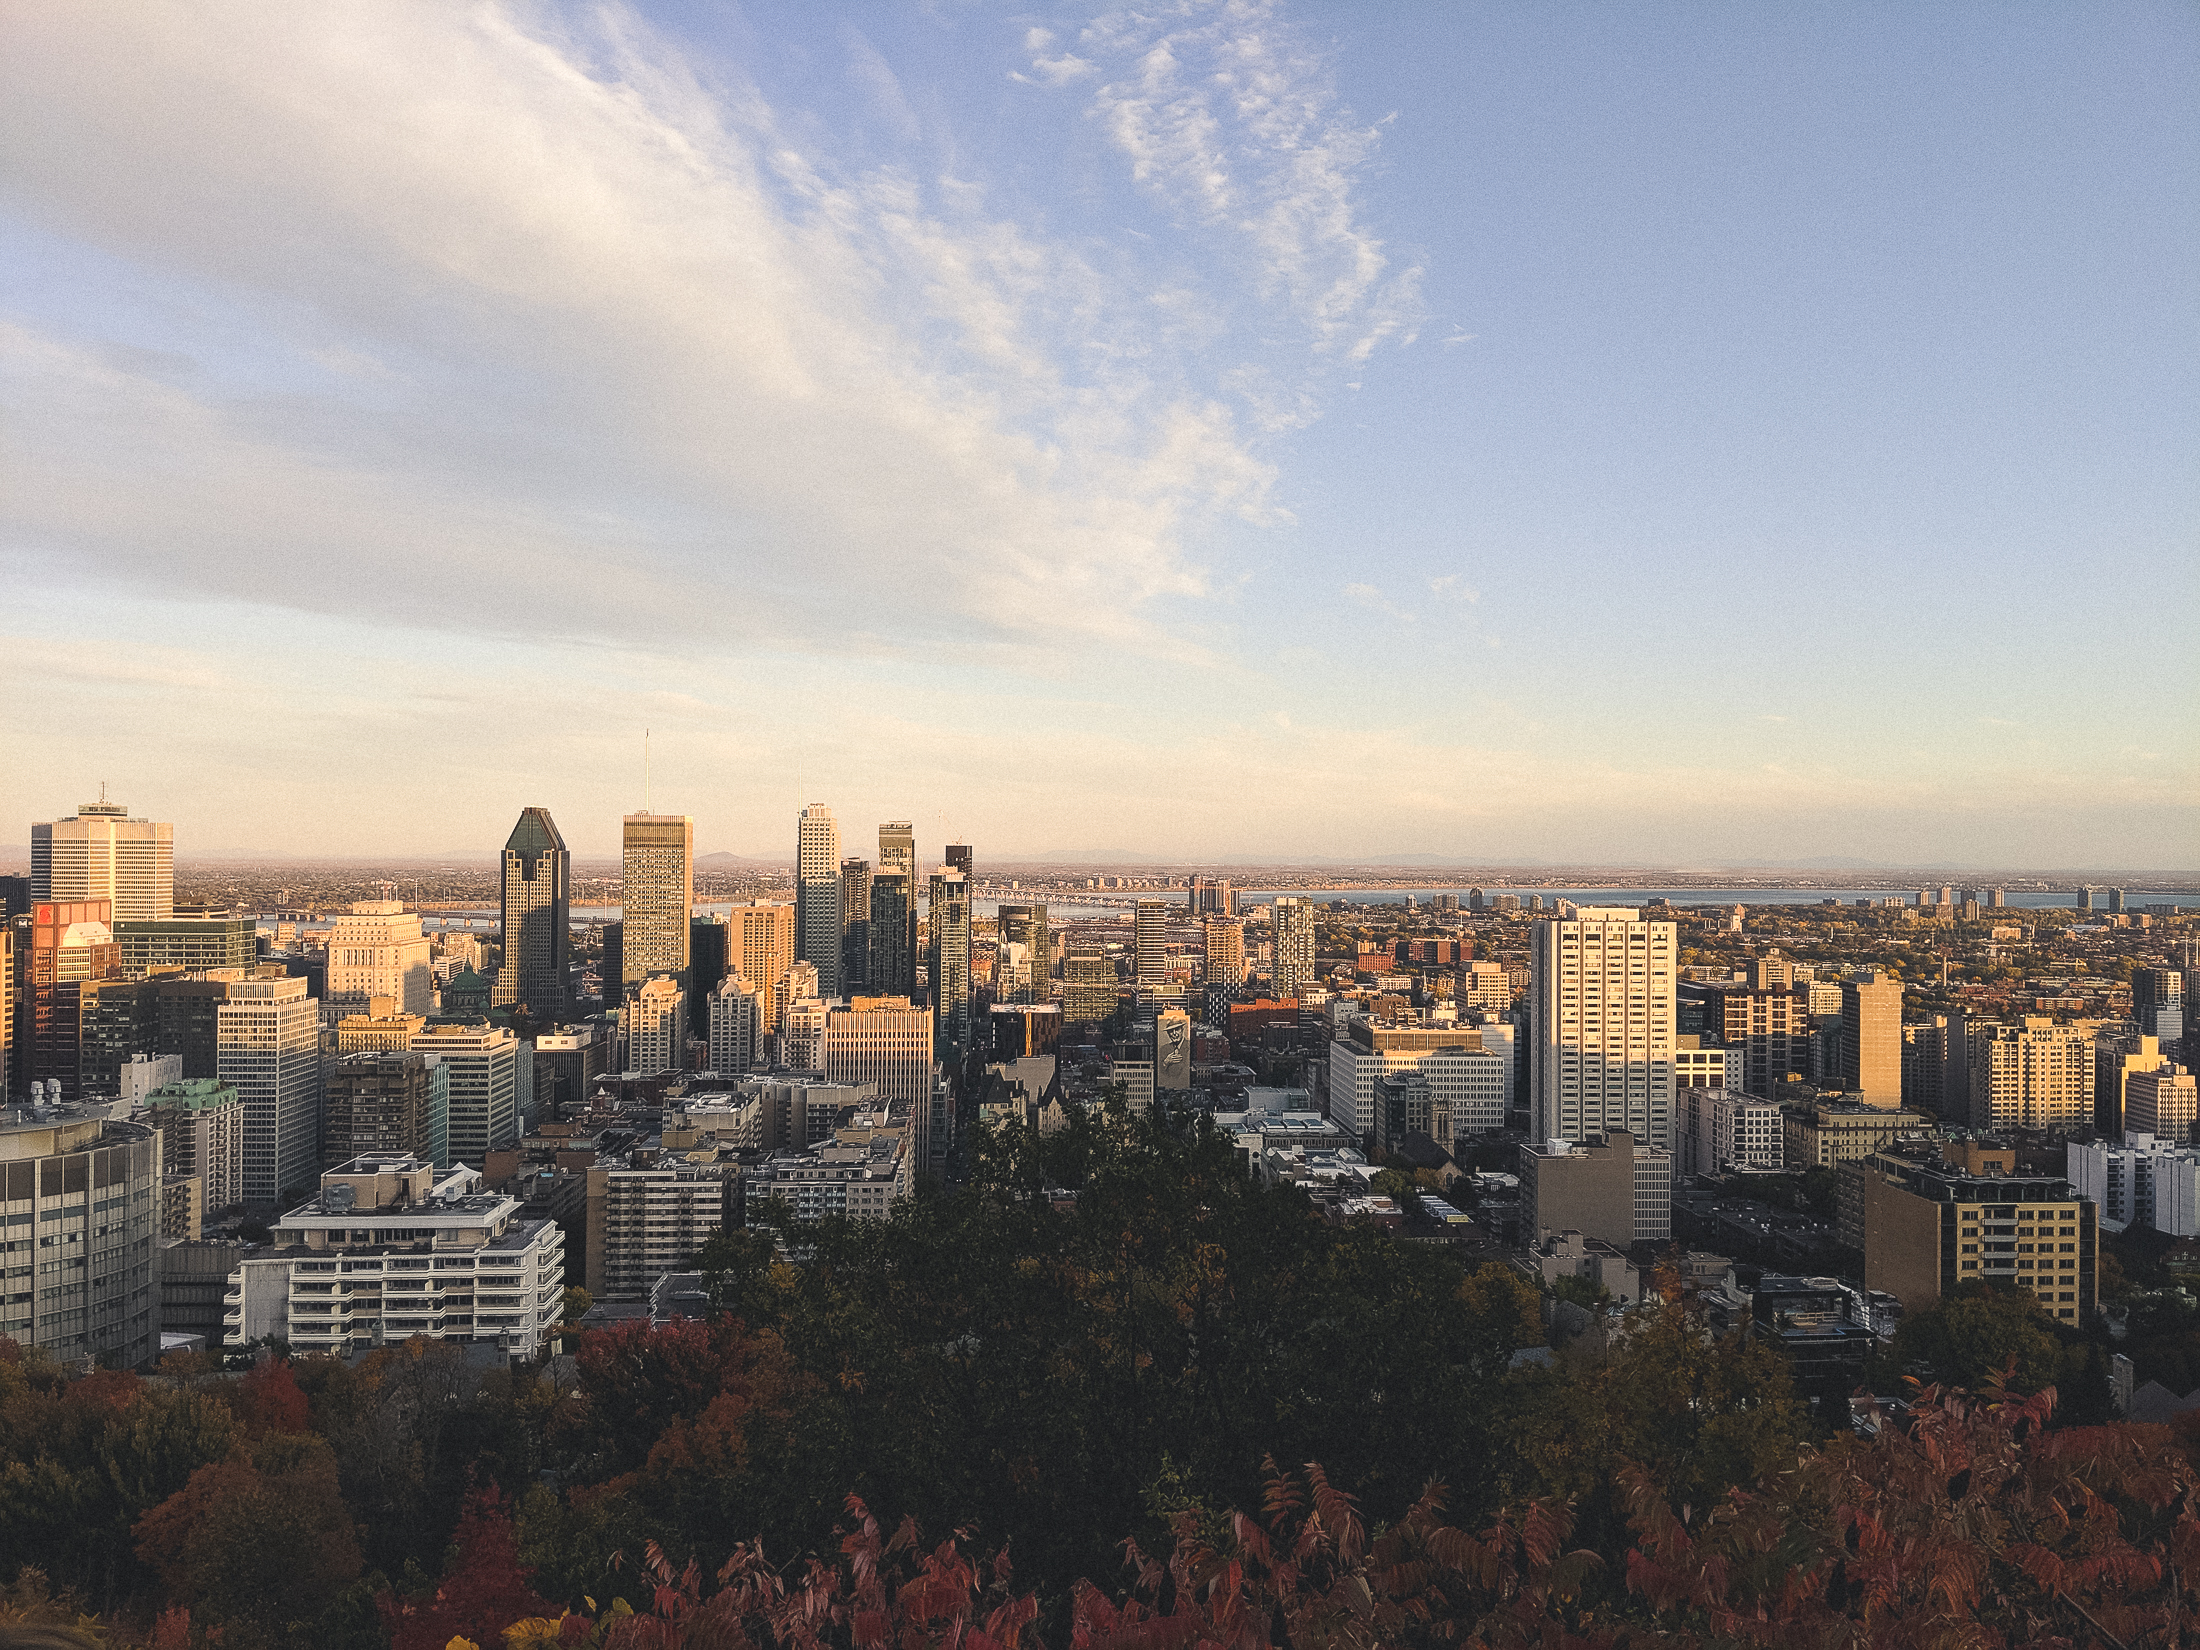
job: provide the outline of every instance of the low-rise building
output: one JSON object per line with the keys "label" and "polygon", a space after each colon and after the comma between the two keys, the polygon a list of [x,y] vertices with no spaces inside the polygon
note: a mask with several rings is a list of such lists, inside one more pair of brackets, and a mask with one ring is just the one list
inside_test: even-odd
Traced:
{"label": "low-rise building", "polygon": [[1532,1233],[1574,1231],[1622,1248],[1638,1242],[1664,1242],[1672,1237],[1672,1154],[1638,1143],[1629,1132],[1614,1130],[1579,1141],[1555,1139],[1523,1145],[1520,1152],[1522,1199]]}
{"label": "low-rise building", "polygon": [[533,1357],[562,1316],[563,1235],[551,1220],[526,1217],[517,1198],[482,1191],[480,1171],[461,1166],[440,1177],[432,1164],[418,1157],[368,1155],[325,1172],[316,1198],[281,1217],[268,1246],[242,1256],[225,1289],[223,1336],[230,1345],[279,1337],[298,1350],[342,1355],[414,1337],[498,1344],[516,1357]]}
{"label": "low-rise building", "polygon": [[1876,1154],[1865,1166],[1865,1285],[1897,1296],[1909,1314],[1931,1307],[1961,1282],[1985,1279],[2034,1295],[2046,1312],[2067,1323],[2081,1322],[2096,1308],[2098,1277],[2097,1205],[2064,1178],[2000,1172],[2001,1156],[1991,1156],[1983,1173],[1968,1166],[1959,1160],[1937,1164],[1887,1153]]}
{"label": "low-rise building", "polygon": [[1683,1086],[1676,1089],[1677,1137],[1677,1170],[1684,1174],[1718,1174],[1737,1169],[1780,1169],[1784,1160],[1783,1113],[1776,1104],[1719,1087]]}
{"label": "low-rise building", "polygon": [[2121,1145],[2108,1142],[2072,1143],[2066,1146],[2068,1178],[2081,1196],[2096,1203],[2100,1225],[2116,1232],[2135,1224],[2149,1226],[2165,1235],[2180,1238],[2200,1235],[2200,1152],[2178,1139],[2165,1139],[2135,1128],[2126,1132]]}
{"label": "low-rise building", "polygon": [[1900,1109],[1886,1109],[1854,1102],[1826,1100],[1783,1109],[1782,1140],[1784,1167],[1792,1173],[1861,1160],[1889,1147],[1904,1136],[1928,1134],[1935,1126],[1933,1118]]}
{"label": "low-rise building", "polygon": [[798,1220],[809,1221],[833,1214],[857,1218],[882,1218],[911,1191],[915,1169],[906,1126],[882,1123],[841,1130],[832,1142],[808,1151],[773,1152],[750,1176],[747,1207],[750,1220],[756,1222],[776,1199]]}

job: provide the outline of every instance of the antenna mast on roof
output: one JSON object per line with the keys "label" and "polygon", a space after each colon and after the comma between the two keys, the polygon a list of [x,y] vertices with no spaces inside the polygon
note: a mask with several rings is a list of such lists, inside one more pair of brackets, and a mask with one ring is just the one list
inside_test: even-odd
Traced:
{"label": "antenna mast on roof", "polygon": [[650,792],[650,731],[645,727],[645,783],[644,814],[651,812]]}

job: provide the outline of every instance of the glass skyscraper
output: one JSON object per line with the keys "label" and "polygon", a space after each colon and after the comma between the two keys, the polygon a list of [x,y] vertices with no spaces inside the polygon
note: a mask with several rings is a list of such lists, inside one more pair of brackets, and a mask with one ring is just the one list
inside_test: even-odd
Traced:
{"label": "glass skyscraper", "polygon": [[559,1023],[568,1017],[568,970],[570,946],[570,864],[568,851],[547,810],[536,805],[524,808],[505,845],[502,858],[502,956],[492,989],[492,1003],[497,1006],[526,1005],[538,1023]]}

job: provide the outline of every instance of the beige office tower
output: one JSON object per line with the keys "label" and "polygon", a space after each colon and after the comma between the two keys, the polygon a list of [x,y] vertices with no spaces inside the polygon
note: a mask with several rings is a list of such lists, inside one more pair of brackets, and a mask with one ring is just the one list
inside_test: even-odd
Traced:
{"label": "beige office tower", "polygon": [[830,1081],[840,1083],[876,1082],[878,1101],[887,1106],[908,1106],[913,1126],[925,1134],[933,1071],[933,1031],[929,1011],[900,996],[858,996],[827,1011],[823,1029],[820,1066]]}
{"label": "beige office tower", "polygon": [[1971,1127],[1992,1130],[2020,1127],[2065,1132],[2076,1129],[2092,1120],[2094,1064],[2092,1034],[2081,1027],[2057,1024],[2043,1017],[2027,1017],[2019,1025],[1980,1025],[1970,1029],[1968,1056]]}
{"label": "beige office tower", "polygon": [[228,982],[227,996],[217,1009],[217,1077],[236,1092],[244,1105],[242,1197],[257,1210],[276,1209],[284,1196],[310,1191],[319,1169],[320,1124],[323,1094],[319,1004],[307,995],[307,981],[264,966],[250,977]]}
{"label": "beige office tower", "polygon": [[689,966],[690,921],[692,901],[693,821],[689,816],[640,813],[623,816],[622,992],[655,974],[684,974]]}
{"label": "beige office tower", "polygon": [[660,975],[644,981],[624,1005],[622,1030],[626,1033],[627,1069],[646,1077],[684,1069],[688,1020],[685,994],[676,980]]}
{"label": "beige office tower", "polygon": [[1272,989],[1276,999],[1296,999],[1315,979],[1314,902],[1304,896],[1280,896],[1272,902]]}
{"label": "beige office tower", "polygon": [[731,908],[728,919],[734,931],[729,937],[729,968],[747,980],[758,992],[764,1018],[764,1033],[777,1031],[781,987],[795,961],[795,908],[792,904],[753,902]]}
{"label": "beige office tower", "polygon": [[878,834],[878,867],[880,871],[897,870],[909,878],[911,888],[916,886],[916,861],[913,828],[908,820],[881,823]]}
{"label": "beige office tower", "polygon": [[173,917],[173,824],[130,818],[124,805],[103,800],[80,804],[76,817],[31,825],[31,900],[76,901],[100,899],[112,901],[111,921],[167,921]]}
{"label": "beige office tower", "polygon": [[1227,916],[1209,916],[1204,920],[1205,956],[1205,980],[1207,984],[1234,988],[1243,983],[1246,971],[1242,920]]}
{"label": "beige office tower", "polygon": [[1840,985],[1840,1081],[1851,1096],[1878,1108],[1899,1108],[1902,1102],[1902,983],[1892,976],[1874,973]]}
{"label": "beige office tower", "polygon": [[431,941],[423,934],[419,915],[407,913],[401,901],[362,901],[335,919],[328,939],[324,1008],[364,1011],[372,998],[395,998],[401,1013],[425,1015],[435,1009],[431,964]]}
{"label": "beige office tower", "polygon": [[1570,917],[1534,923],[1529,956],[1531,1139],[1569,1141],[1623,1129],[1644,1145],[1666,1152],[1673,1147],[1677,949],[1675,923],[1645,921],[1638,909],[1579,907]]}

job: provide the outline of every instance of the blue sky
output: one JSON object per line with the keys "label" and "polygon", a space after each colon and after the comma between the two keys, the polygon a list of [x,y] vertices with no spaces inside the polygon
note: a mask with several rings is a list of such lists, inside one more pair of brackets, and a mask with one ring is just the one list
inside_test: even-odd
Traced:
{"label": "blue sky", "polygon": [[393,855],[494,845],[521,804],[547,804],[579,849],[609,848],[652,739],[656,805],[694,813],[704,849],[786,853],[803,800],[832,801],[853,837],[894,816],[1006,855],[1090,845],[1192,857],[1395,854],[1679,865],[1843,855],[1890,863],[2186,868],[2200,863],[2194,644],[2200,16],[2187,6],[1156,5],[192,7],[131,3],[13,10],[0,143],[0,322],[10,415],[0,678],[14,729],[0,809],[49,818],[105,782],[196,847]]}

